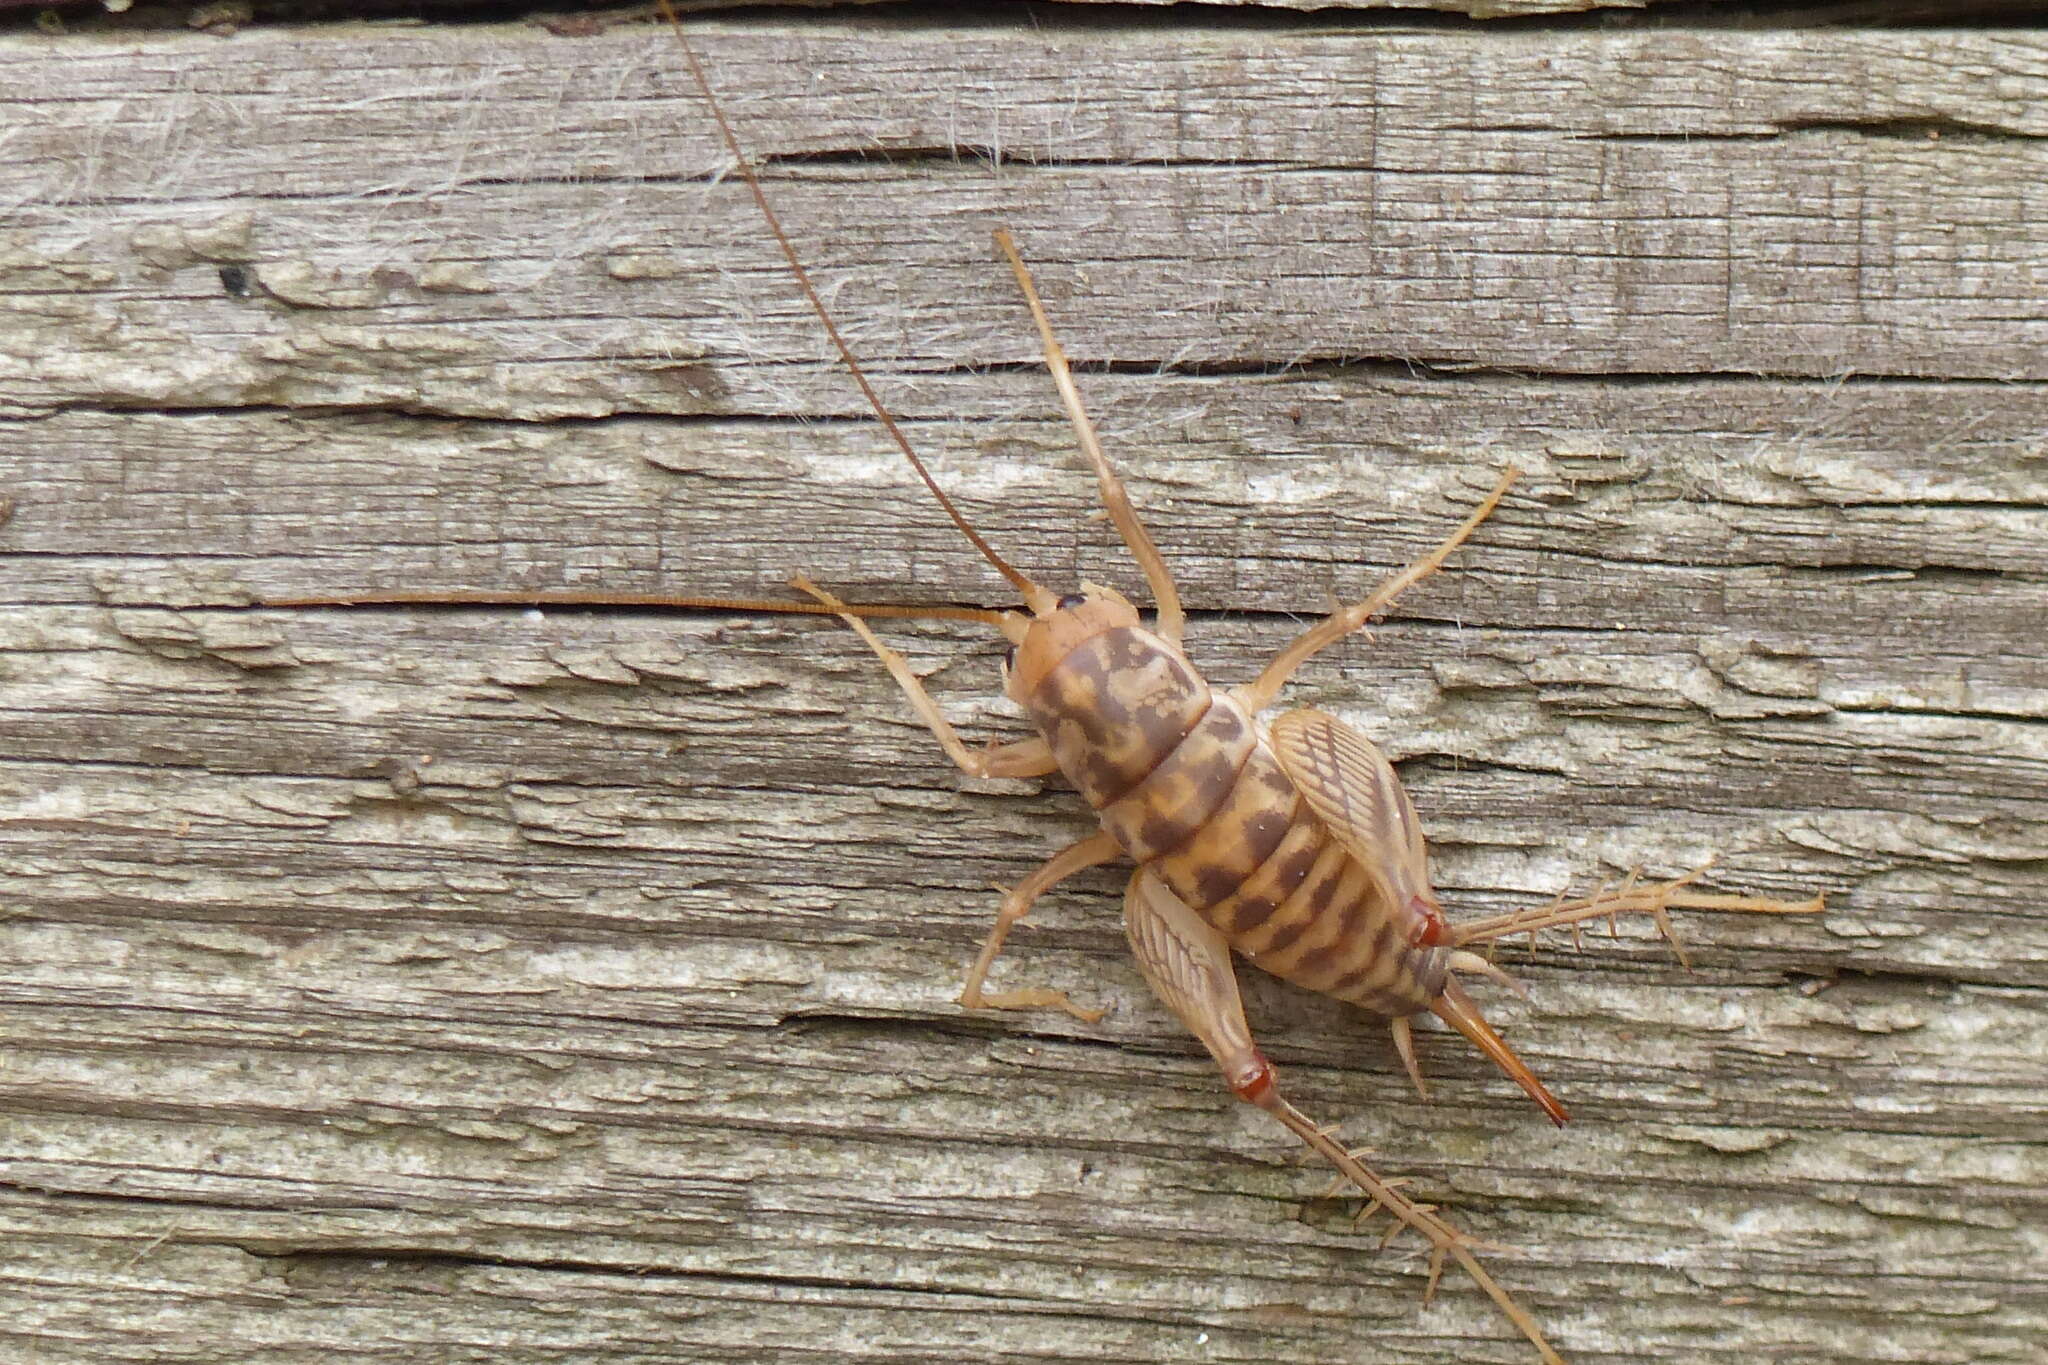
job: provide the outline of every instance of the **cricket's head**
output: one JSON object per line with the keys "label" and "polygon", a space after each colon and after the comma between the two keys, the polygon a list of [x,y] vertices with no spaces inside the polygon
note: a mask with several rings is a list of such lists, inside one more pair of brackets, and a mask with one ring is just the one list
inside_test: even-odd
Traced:
{"label": "cricket's head", "polygon": [[1117,590],[1084,581],[1076,592],[1031,603],[1031,618],[1013,617],[1021,627],[1012,634],[1013,648],[1006,666],[1005,692],[1013,699],[1025,703],[1049,671],[1086,640],[1113,629],[1140,626],[1139,610]]}

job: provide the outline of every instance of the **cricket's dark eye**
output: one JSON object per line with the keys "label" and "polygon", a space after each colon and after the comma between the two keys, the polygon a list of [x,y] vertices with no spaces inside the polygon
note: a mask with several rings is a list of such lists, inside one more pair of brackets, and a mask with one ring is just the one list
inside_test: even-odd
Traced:
{"label": "cricket's dark eye", "polygon": [[1014,669],[1017,655],[1017,646],[1011,645],[1006,651],[1003,663],[1004,670],[1008,672]]}
{"label": "cricket's dark eye", "polygon": [[1057,605],[1060,610],[1072,610],[1085,603],[1087,599],[1084,593],[1070,593],[1060,598]]}

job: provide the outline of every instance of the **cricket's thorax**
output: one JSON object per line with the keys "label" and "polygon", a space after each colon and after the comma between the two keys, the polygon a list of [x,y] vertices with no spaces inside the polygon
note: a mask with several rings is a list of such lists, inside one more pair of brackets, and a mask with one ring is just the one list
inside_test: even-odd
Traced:
{"label": "cricket's thorax", "polygon": [[1186,904],[1222,933],[1235,950],[1275,976],[1385,1014],[1403,1017],[1426,1008],[1444,989],[1445,949],[1414,946],[1416,912],[1391,902],[1377,879],[1331,835],[1280,766],[1254,720],[1232,698],[1212,692],[1175,645],[1106,610],[1094,621],[1070,622],[1039,645],[1018,695],[1064,772],[1097,811],[1103,824],[1135,861],[1151,868]]}

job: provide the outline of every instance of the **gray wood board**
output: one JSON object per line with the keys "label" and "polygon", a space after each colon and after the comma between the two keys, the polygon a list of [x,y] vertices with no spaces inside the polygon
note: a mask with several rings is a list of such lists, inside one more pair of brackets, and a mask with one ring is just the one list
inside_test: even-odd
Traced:
{"label": "gray wood board", "polygon": [[[959,780],[851,633],[829,622],[724,613],[249,608],[252,598],[385,589],[584,588],[761,596],[804,568],[852,598],[1001,603],[1006,590],[930,506],[835,369],[659,32],[471,25],[0,40],[0,496],[0,1205],[0,1351],[32,1360],[1526,1361],[1532,1354],[1466,1283],[1421,1309],[1419,1259],[1377,1243],[1288,1136],[1233,1100],[1127,962],[1107,870],[1050,896],[997,971],[1110,1007],[1099,1026],[952,1004],[995,895],[1090,822],[1061,784]],[[1436,1102],[1416,1099],[1376,1022],[1262,979],[1246,981],[1254,1018],[1295,1099],[1502,1252],[1491,1263],[1574,1361],[2040,1360],[2048,1049],[2048,446],[2048,44],[2040,34],[939,26],[854,18],[706,23],[694,31],[797,242],[906,425],[979,525],[1041,579],[1140,585],[1103,523],[987,229],[1007,222],[1030,254],[1102,427],[1188,594],[1195,656],[1221,682],[1245,680],[1310,617],[1432,545],[1513,460],[1528,473],[1454,569],[1306,671],[1289,698],[1353,718],[1402,763],[1455,915],[1490,914],[1642,867],[1666,875],[1718,854],[1716,888],[1831,897],[1825,920],[1689,915],[1690,976],[1642,926],[1503,955],[1533,993],[1486,1004],[1579,1120],[1560,1133],[1454,1039],[1423,1039]],[[987,633],[944,624],[887,628],[973,740],[1020,733]]]}

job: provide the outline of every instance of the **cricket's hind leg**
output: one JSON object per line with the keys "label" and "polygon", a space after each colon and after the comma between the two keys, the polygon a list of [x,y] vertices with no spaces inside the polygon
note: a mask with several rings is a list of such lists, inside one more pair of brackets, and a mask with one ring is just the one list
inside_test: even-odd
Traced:
{"label": "cricket's hind leg", "polygon": [[1292,675],[1307,659],[1365,625],[1372,617],[1390,606],[1399,595],[1435,572],[1496,508],[1521,471],[1512,465],[1507,468],[1490,494],[1440,545],[1387,580],[1370,597],[1357,604],[1340,608],[1296,638],[1268,665],[1255,682],[1234,689],[1234,697],[1255,715],[1269,707]]}
{"label": "cricket's hind leg", "polygon": [[1172,642],[1180,642],[1184,628],[1184,614],[1171,573],[1132,505],[1121,480],[1109,462],[1083,405],[1063,349],[1057,340],[1029,272],[1006,229],[996,229],[994,239],[1011,266],[1038,329],[1047,366],[1059,392],[1081,448],[1096,473],[1102,501],[1112,521],[1145,574],[1156,604],[1155,632]]}
{"label": "cricket's hind leg", "polygon": [[1226,942],[1153,875],[1141,868],[1130,882],[1125,901],[1125,927],[1139,967],[1154,990],[1211,1053],[1237,1097],[1266,1111],[1323,1157],[1376,1204],[1431,1243],[1431,1293],[1445,1256],[1455,1259],[1533,1345],[1544,1365],[1564,1365],[1529,1313],[1483,1269],[1473,1251],[1478,1244],[1377,1175],[1287,1101],[1278,1091],[1273,1069],[1257,1048],[1245,1016]]}
{"label": "cricket's hind leg", "polygon": [[[1548,905],[1450,926],[1449,943],[1459,950],[1521,934],[1533,935],[1550,927],[1575,927],[1589,920],[1613,920],[1621,914],[1642,913],[1651,917],[1683,965],[1690,967],[1667,912],[1678,909],[1782,915],[1823,913],[1826,904],[1820,894],[1799,902],[1760,897],[1694,892],[1686,889],[1708,869],[1704,866],[1684,876],[1660,882],[1639,883],[1633,874],[1614,890],[1603,889],[1590,896],[1573,899],[1559,898]],[[1491,964],[1471,953],[1459,951],[1450,958],[1453,969],[1501,975]]]}

